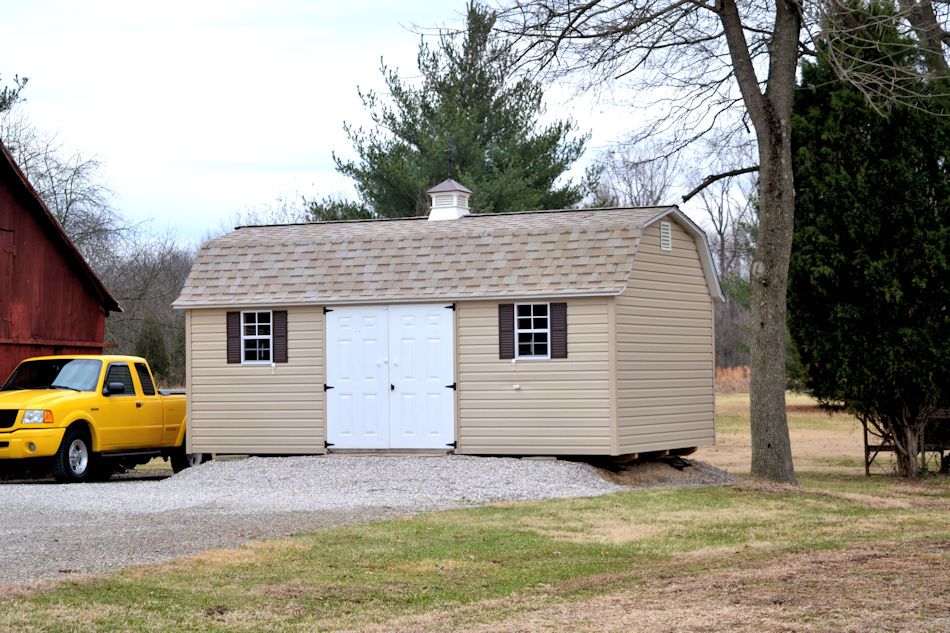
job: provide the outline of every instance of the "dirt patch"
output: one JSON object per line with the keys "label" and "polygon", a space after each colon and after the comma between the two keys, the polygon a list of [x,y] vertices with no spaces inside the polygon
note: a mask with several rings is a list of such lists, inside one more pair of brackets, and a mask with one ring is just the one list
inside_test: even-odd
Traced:
{"label": "dirt patch", "polygon": [[702,485],[720,485],[736,483],[742,480],[705,462],[674,457],[648,461],[638,461],[627,464],[607,467],[602,465],[600,472],[605,479],[613,483],[634,488],[645,488],[667,486]]}

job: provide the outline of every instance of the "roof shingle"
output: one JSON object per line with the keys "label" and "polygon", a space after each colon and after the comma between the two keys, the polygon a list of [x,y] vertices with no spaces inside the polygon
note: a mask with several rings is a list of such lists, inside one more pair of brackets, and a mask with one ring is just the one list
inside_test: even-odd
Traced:
{"label": "roof shingle", "polygon": [[628,281],[643,223],[667,212],[669,207],[642,208],[471,215],[450,221],[429,222],[424,218],[243,227],[203,245],[174,307],[259,306],[287,304],[321,304],[575,295],[619,295]]}

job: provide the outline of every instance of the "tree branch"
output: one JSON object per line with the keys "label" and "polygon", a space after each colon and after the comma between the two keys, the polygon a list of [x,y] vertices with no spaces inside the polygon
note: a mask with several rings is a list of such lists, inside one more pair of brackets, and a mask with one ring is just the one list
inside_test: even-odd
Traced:
{"label": "tree branch", "polygon": [[756,165],[707,176],[700,185],[682,197],[682,202],[686,202],[690,199],[715,182],[722,179],[747,173],[757,172],[760,166]]}

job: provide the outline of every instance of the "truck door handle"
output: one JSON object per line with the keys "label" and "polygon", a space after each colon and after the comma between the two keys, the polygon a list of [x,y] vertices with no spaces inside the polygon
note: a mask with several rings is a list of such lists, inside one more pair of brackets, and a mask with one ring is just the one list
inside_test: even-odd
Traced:
{"label": "truck door handle", "polygon": [[141,402],[136,402],[136,406],[137,408],[141,408],[143,405],[143,403]]}

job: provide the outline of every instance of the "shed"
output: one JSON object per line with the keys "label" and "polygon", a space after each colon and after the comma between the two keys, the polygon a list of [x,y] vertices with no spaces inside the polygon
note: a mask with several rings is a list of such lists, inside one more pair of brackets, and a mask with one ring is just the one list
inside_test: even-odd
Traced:
{"label": "shed", "polygon": [[431,190],[434,210],[429,217],[245,227],[203,244],[175,307],[186,310],[189,452],[307,454],[349,450],[453,450],[458,453],[504,455],[617,455],[691,448],[715,442],[713,302],[723,300],[704,232],[675,207],[623,208],[468,215],[468,190],[450,180]]}
{"label": "shed", "polygon": [[61,354],[100,354],[104,345],[105,320],[108,312],[121,310],[117,302],[98,278],[18,167],[9,151],[0,142],[0,381],[4,381],[20,360],[31,356]]}

